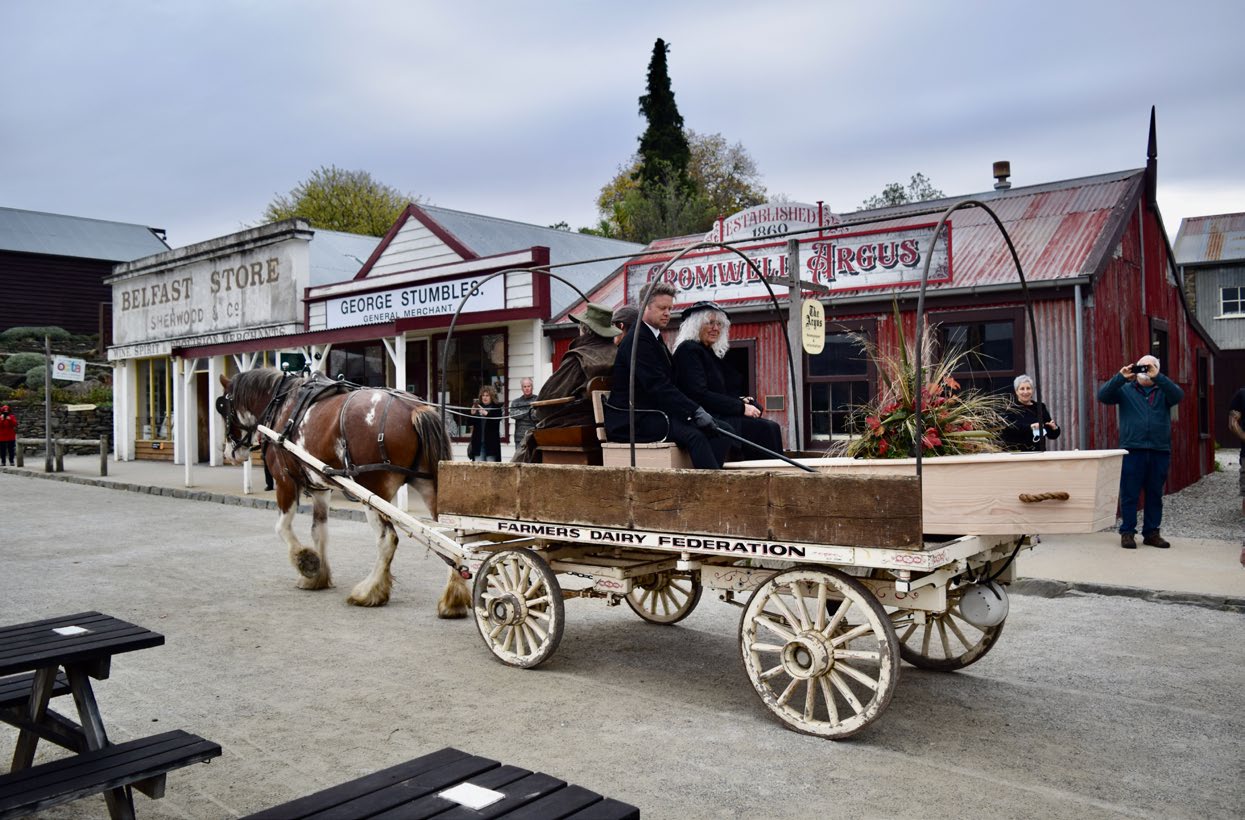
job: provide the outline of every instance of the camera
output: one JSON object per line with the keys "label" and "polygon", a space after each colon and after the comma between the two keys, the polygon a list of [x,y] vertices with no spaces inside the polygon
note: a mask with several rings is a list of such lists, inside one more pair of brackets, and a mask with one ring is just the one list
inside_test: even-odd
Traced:
{"label": "camera", "polygon": [[1149,369],[1148,365],[1138,364],[1133,364],[1129,370],[1134,374],[1147,374]]}

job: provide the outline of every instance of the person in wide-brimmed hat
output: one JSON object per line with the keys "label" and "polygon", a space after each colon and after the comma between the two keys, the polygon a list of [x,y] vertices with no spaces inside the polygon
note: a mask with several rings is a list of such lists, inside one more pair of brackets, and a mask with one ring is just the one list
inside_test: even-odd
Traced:
{"label": "person in wide-brimmed hat", "polygon": [[[729,347],[730,320],[723,308],[711,301],[699,301],[683,311],[674,353],[675,384],[683,393],[706,409],[712,416],[728,425],[739,436],[771,452],[783,453],[781,429],[776,422],[763,418],[762,410],[752,397],[741,395],[747,391],[740,385],[740,375],[725,365],[724,357]],[[753,448],[736,446],[744,459],[773,458],[767,453]]]}
{"label": "person in wide-brimmed hat", "polygon": [[[587,303],[583,314],[568,317],[580,326],[580,333],[572,342],[554,374],[541,387],[535,409],[536,430],[558,427],[592,426],[594,422],[590,398],[587,394],[589,381],[600,376],[608,377],[612,369],[616,352],[614,338],[622,336],[623,331],[613,325],[611,307],[596,303]],[[513,460],[517,462],[533,462],[539,460],[535,438],[532,434],[516,449]],[[553,400],[563,400],[553,404],[541,404]]]}

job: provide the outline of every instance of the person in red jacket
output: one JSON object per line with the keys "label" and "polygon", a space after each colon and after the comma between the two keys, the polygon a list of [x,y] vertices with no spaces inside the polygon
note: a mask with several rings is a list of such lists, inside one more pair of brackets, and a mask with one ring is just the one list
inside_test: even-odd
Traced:
{"label": "person in red jacket", "polygon": [[16,466],[15,455],[16,451],[15,447],[16,433],[18,421],[16,416],[12,413],[8,405],[2,405],[0,409],[0,466]]}

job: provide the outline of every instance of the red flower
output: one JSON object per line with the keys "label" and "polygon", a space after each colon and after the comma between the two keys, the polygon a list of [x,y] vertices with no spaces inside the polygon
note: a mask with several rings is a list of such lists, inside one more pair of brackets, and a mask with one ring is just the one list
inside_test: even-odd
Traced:
{"label": "red flower", "polygon": [[958,391],[961,387],[957,380],[950,376],[946,377],[946,384],[950,389]]}
{"label": "red flower", "polygon": [[881,456],[885,456],[888,451],[889,451],[890,447],[889,443],[885,440],[879,441],[878,450],[878,454]]}
{"label": "red flower", "polygon": [[929,449],[937,448],[943,444],[935,428],[931,427],[926,429],[925,433],[922,437],[922,446]]}
{"label": "red flower", "polygon": [[880,420],[875,416],[868,416],[865,420],[867,426],[872,430],[878,430],[881,426]]}

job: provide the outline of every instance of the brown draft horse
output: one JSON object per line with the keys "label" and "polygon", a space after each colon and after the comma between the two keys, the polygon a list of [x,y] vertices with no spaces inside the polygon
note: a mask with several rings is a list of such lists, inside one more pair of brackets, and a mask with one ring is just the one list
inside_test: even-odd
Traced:
{"label": "brown draft horse", "polygon": [[[225,393],[217,402],[217,409],[226,420],[228,442],[225,446],[227,458],[236,463],[247,457],[263,436],[256,431],[260,423],[282,434],[334,469],[341,470],[370,491],[390,502],[404,483],[417,489],[434,520],[437,514],[436,495],[438,461],[451,459],[449,438],[438,413],[409,394],[394,390],[370,388],[351,389],[320,374],[301,376],[266,368],[242,372],[231,380],[220,376]],[[280,517],[275,531],[289,549],[289,558],[301,575],[298,586],[312,591],[333,586],[327,555],[327,522],[332,485],[279,445],[269,442],[264,458],[274,480]],[[398,538],[392,521],[369,507],[366,516],[377,535],[378,559],[370,575],[353,588],[347,602],[362,606],[381,606],[389,600],[392,583],[390,568]],[[447,586],[437,606],[439,618],[465,617],[472,597],[463,578],[451,567]],[[292,523],[299,495],[304,492],[312,498],[312,547],[304,546],[293,533]]]}

